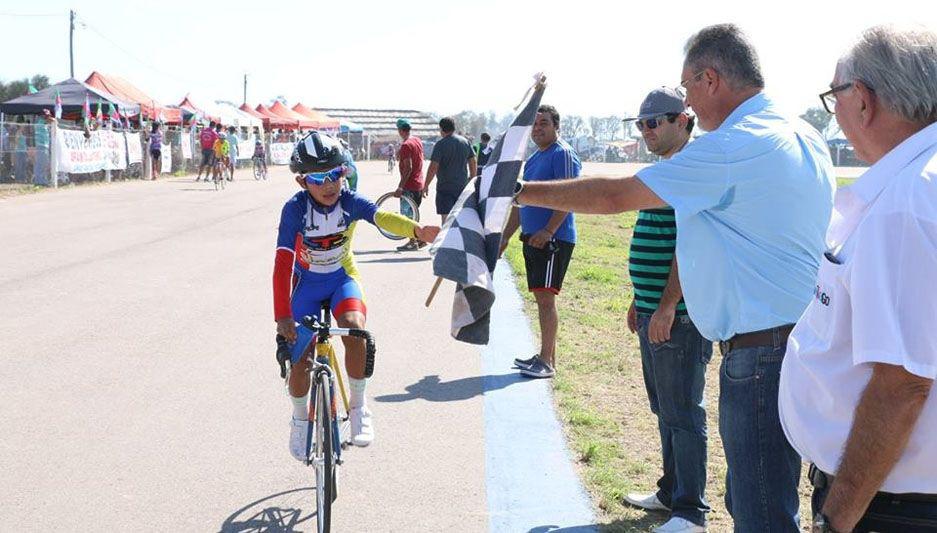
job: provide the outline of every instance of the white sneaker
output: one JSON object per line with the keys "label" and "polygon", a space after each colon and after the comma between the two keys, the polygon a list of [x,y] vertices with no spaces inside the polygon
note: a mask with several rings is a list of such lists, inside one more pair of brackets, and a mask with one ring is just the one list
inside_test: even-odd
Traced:
{"label": "white sneaker", "polygon": [[635,493],[628,493],[624,499],[625,502],[634,506],[648,510],[655,511],[670,511],[671,509],[665,505],[657,498],[656,493],[645,494]]}
{"label": "white sneaker", "polygon": [[371,412],[365,407],[351,408],[349,415],[351,430],[351,441],[355,446],[364,447],[372,443],[374,439],[374,433]]}
{"label": "white sneaker", "polygon": [[306,458],[306,445],[309,421],[307,420],[298,420],[292,417],[291,422],[289,447],[291,455],[297,460],[305,462]]}
{"label": "white sneaker", "polygon": [[706,527],[698,525],[690,521],[680,517],[673,517],[662,525],[652,530],[656,533],[691,533],[704,532],[706,531]]}

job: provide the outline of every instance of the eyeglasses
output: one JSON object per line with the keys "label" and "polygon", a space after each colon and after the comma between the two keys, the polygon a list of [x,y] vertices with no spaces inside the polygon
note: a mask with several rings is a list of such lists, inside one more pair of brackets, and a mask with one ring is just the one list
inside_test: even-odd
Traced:
{"label": "eyeglasses", "polygon": [[668,122],[673,123],[676,117],[673,115],[668,114],[643,120],[636,120],[636,128],[641,132],[655,129],[661,125],[665,118]]}
{"label": "eyeglasses", "polygon": [[[853,86],[856,82],[862,80],[856,80],[838,85],[825,92],[819,94],[819,97],[825,110],[830,114],[835,114],[835,107],[837,99],[836,93],[847,89]],[[874,92],[874,89],[864,82],[862,83],[869,91]]]}
{"label": "eyeglasses", "polygon": [[336,183],[340,181],[342,177],[344,177],[346,173],[346,167],[343,165],[326,172],[305,174],[304,179],[307,184],[318,185],[322,185],[327,182]]}
{"label": "eyeglasses", "polygon": [[677,94],[683,98],[685,98],[687,89],[686,85],[692,81],[694,81],[700,77],[701,75],[705,73],[705,69],[700,71],[688,78],[680,82],[674,89]]}

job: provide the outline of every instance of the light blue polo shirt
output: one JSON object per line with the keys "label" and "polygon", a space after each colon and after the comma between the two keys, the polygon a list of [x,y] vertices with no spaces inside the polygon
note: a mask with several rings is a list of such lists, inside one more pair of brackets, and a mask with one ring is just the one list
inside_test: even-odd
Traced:
{"label": "light blue polo shirt", "polygon": [[690,317],[706,339],[725,340],[739,334],[796,322],[812,298],[819,261],[825,247],[824,240],[831,214],[835,180],[828,148],[818,131],[800,119],[784,118],[769,98],[761,92],[739,105],[717,129],[701,136],[671,158],[639,171],[636,176],[676,211],[677,253],[681,286]]}

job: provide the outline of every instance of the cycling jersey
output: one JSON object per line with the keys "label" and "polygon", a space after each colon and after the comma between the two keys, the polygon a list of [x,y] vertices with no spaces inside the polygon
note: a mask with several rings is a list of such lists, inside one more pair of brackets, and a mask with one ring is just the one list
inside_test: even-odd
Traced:
{"label": "cycling jersey", "polygon": [[213,148],[216,159],[217,158],[227,157],[229,153],[229,149],[227,141],[224,139],[219,137],[215,142]]}
{"label": "cycling jersey", "polygon": [[[360,289],[357,285],[358,274],[352,251],[352,242],[357,221],[364,220],[387,231],[409,238],[414,238],[415,222],[401,215],[379,210],[373,202],[344,188],[334,206],[323,206],[317,203],[307,191],[300,191],[287,201],[282,210],[279,228],[273,280],[275,318],[297,317],[303,314],[316,314],[321,301],[331,298],[333,313],[337,315],[349,310],[365,311]],[[313,312],[295,313],[298,305]],[[291,297],[311,301],[291,302]],[[348,287],[348,280],[355,281],[355,287]],[[300,291],[301,286],[310,288]]]}

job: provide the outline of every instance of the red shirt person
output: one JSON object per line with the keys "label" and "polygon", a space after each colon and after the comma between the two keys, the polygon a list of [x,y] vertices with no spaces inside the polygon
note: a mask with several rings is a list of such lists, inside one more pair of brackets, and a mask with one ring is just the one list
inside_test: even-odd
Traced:
{"label": "red shirt person", "polygon": [[[421,203],[424,180],[422,171],[424,156],[423,146],[420,138],[410,134],[411,126],[407,119],[401,118],[396,121],[398,132],[403,141],[398,152],[400,180],[394,196],[398,198],[404,196],[410,199],[418,210]],[[412,239],[407,243],[399,247],[397,251],[412,251],[423,247],[426,243]],[[414,216],[409,205],[401,201],[401,214],[413,218]]]}

